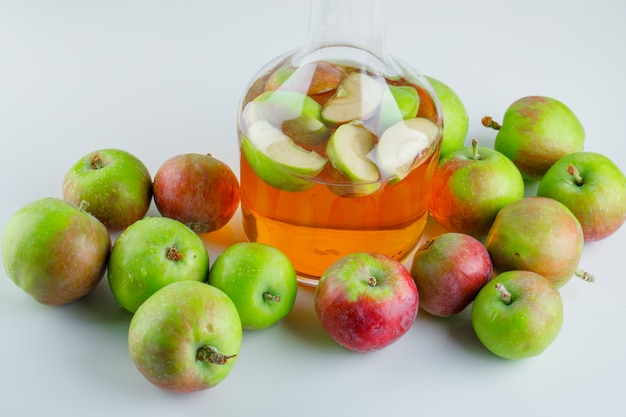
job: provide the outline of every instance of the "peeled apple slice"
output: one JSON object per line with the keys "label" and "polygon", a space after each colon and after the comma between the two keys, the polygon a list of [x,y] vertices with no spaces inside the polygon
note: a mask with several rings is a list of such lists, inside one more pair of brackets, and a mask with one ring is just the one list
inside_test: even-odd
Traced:
{"label": "peeled apple slice", "polygon": [[386,130],[381,136],[377,145],[368,157],[375,162],[380,172],[382,178],[390,179],[395,182],[404,178],[409,172],[416,159],[425,151],[431,148],[439,136],[440,132],[439,127],[435,123],[428,119],[422,118],[412,118],[397,123]]}

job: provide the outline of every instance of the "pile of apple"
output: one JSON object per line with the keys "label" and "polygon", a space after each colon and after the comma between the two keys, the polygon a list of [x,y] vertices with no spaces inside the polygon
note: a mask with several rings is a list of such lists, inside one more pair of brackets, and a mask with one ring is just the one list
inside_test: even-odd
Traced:
{"label": "pile of apple", "polygon": [[[506,111],[501,125],[485,117],[484,126],[499,129],[493,149],[480,146],[477,140],[464,147],[469,121],[460,98],[447,85],[429,78],[441,101],[445,125],[438,169],[434,175],[430,214],[447,232],[426,241],[414,254],[410,267],[379,253],[350,253],[329,267],[320,278],[314,294],[314,308],[325,331],[342,346],[357,352],[378,351],[402,337],[412,327],[419,309],[436,316],[453,316],[471,306],[472,325],[480,341],[493,353],[504,358],[521,359],[542,353],[558,335],[564,315],[559,288],[577,275],[589,281],[594,278],[578,267],[585,241],[606,239],[626,222],[626,176],[604,155],[583,151],[584,130],[571,110],[553,98],[533,96],[517,100]],[[212,264],[200,234],[216,231],[228,223],[237,209],[240,200],[238,179],[227,165],[210,155],[182,154],[165,161],[153,177],[138,158],[120,149],[103,149],[84,156],[65,174],[62,198],[46,197],[22,207],[9,220],[2,233],[2,258],[8,277],[41,304],[60,305],[76,301],[91,291],[106,274],[111,292],[120,306],[132,314],[128,334],[129,352],[139,371],[156,386],[180,393],[213,387],[228,375],[239,355],[243,329],[258,330],[275,324],[292,310],[298,289],[296,275],[290,260],[277,248],[253,242],[239,242],[225,249]],[[536,196],[525,196],[525,183],[539,181]],[[145,216],[153,200],[161,216]]]}
{"label": "pile of apple", "polygon": [[[209,255],[200,234],[220,229],[231,219],[239,205],[239,183],[234,173],[226,164],[210,155],[190,153],[172,157],[162,164],[153,179],[145,166],[136,156],[120,149],[104,149],[88,153],[69,169],[63,181],[62,198],[44,197],[22,207],[9,219],[2,233],[2,259],[8,277],[39,303],[55,306],[74,302],[87,294],[107,275],[110,289],[119,306],[132,313],[128,335],[129,352],[138,369],[149,381],[164,389],[177,392],[195,391],[215,386],[229,374],[240,351],[243,329],[263,329],[285,317],[294,305],[297,291],[296,273],[289,259],[278,249],[257,243],[243,242],[230,246],[210,265]],[[146,216],[153,199],[161,216]]]}

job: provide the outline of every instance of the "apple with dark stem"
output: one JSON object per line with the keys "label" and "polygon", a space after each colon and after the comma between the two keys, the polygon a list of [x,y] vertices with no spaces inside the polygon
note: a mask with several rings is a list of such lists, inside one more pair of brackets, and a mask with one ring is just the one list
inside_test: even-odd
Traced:
{"label": "apple with dark stem", "polygon": [[296,300],[298,284],[295,270],[289,258],[277,248],[257,242],[240,242],[226,248],[217,258],[211,268],[208,279],[209,284],[224,291],[231,299],[237,308],[244,329],[257,330],[268,327],[278,322],[290,312]]}
{"label": "apple with dark stem", "polygon": [[542,96],[527,96],[513,102],[506,110],[501,124],[496,122],[489,116],[485,116],[482,120],[483,125],[497,130],[494,148],[512,160],[519,169],[525,179],[531,181],[538,181],[556,161],[565,155],[583,150],[585,135],[584,129],[580,121],[568,106],[553,98]]}
{"label": "apple with dark stem", "polygon": [[485,238],[498,212],[507,205],[522,198],[524,194],[524,181],[519,171],[511,161],[502,154],[492,149],[478,146],[478,141],[474,139],[471,146],[454,151],[441,159],[433,177],[430,210],[431,216],[448,231],[468,234],[479,239]]}
{"label": "apple with dark stem", "polygon": [[492,278],[492,263],[488,252],[481,242],[469,235],[458,233],[444,233],[428,240],[418,248],[414,255],[410,270],[412,276],[416,284],[420,297],[420,308],[433,315],[444,317],[457,314],[464,310],[473,300],[482,287]]}
{"label": "apple with dark stem", "polygon": [[91,291],[103,278],[110,252],[111,240],[109,232],[103,224],[81,207],[77,207],[61,199],[46,197],[27,204],[15,212],[8,220],[2,232],[2,262],[7,275],[14,283],[38,302],[47,305],[62,305],[78,300]]}
{"label": "apple with dark stem", "polygon": [[563,320],[563,305],[560,293],[549,280],[533,272],[516,270],[506,272],[499,275],[481,289],[472,305],[471,319],[474,330],[478,338],[485,347],[493,353],[503,358],[515,360],[537,356],[548,348],[560,333]]}
{"label": "apple with dark stem", "polygon": [[212,388],[221,382],[230,374],[240,352],[242,341],[242,330],[236,307],[227,295],[220,290],[205,283],[194,281],[178,281],[160,289],[141,305],[131,320],[128,332],[128,345],[131,358],[139,371],[146,379],[161,389],[176,392],[192,392]]}
{"label": "apple with dark stem", "polygon": [[136,222],[121,233],[113,245],[108,265],[108,281],[112,292],[119,305],[133,314],[140,305],[159,289],[176,281],[187,280],[205,282],[209,271],[209,256],[204,243],[197,234],[179,221],[165,217],[147,217]]}
{"label": "apple with dark stem", "polygon": [[575,275],[586,281],[594,281],[594,276],[578,268],[582,254],[584,241],[582,229],[577,219],[567,207],[554,199],[543,197],[526,197],[504,207],[498,214],[486,238],[485,245],[490,254],[495,272],[499,273],[511,270],[523,270],[535,272],[552,282],[558,288],[562,287]]}
{"label": "apple with dark stem", "polygon": [[103,149],[88,153],[76,162],[68,171],[65,176],[62,189],[63,199],[77,206],[86,202],[88,211],[97,218],[111,231],[121,231],[136,221],[144,217],[150,206],[152,199],[152,181],[150,173],[144,164],[135,156],[126,151],[118,149]]}
{"label": "apple with dark stem", "polygon": [[370,352],[379,350],[395,342],[407,332],[415,320],[419,305],[419,297],[417,288],[409,272],[403,264],[389,257],[380,254],[363,252],[346,255],[327,268],[320,278],[314,294],[314,302],[316,313],[324,330],[339,344],[350,350],[358,352]]}
{"label": "apple with dark stem", "polygon": [[583,231],[585,241],[595,241],[604,239],[618,230],[626,220],[626,177],[610,158],[604,155],[593,152],[576,152],[560,159],[547,171],[539,184],[537,191],[538,196],[549,197],[559,201],[569,208],[579,221]]}
{"label": "apple with dark stem", "polygon": [[155,204],[161,215],[177,220],[185,224],[197,233],[206,233],[218,230],[225,226],[230,220],[239,206],[240,196],[238,179],[230,167],[220,160],[208,154],[187,153],[171,157],[162,164],[154,176],[153,192]]}

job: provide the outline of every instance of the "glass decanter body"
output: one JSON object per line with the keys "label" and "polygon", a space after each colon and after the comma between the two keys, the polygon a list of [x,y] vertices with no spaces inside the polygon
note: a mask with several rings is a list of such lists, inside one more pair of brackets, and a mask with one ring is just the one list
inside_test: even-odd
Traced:
{"label": "glass decanter body", "polygon": [[241,202],[244,233],[248,239],[277,247],[289,256],[302,282],[314,285],[325,269],[341,257],[353,252],[377,252],[402,260],[419,243],[427,217],[432,176],[438,162],[442,125],[438,100],[424,77],[399,60],[386,54],[384,43],[388,5],[382,0],[312,0],[307,44],[303,47],[275,58],[258,71],[244,94],[239,108],[238,129],[241,154],[240,164]]}

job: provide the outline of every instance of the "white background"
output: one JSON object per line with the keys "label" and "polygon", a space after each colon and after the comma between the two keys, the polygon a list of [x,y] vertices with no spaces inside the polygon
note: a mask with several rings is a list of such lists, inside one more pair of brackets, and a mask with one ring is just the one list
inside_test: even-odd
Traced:
{"label": "white background", "polygon": [[[17,416],[58,412],[68,416],[193,415],[221,416],[414,415],[432,416],[475,415],[624,415],[626,284],[623,270],[626,227],[611,237],[586,246],[581,266],[598,276],[594,285],[574,279],[562,289],[566,317],[559,338],[541,356],[521,361],[504,361],[485,351],[474,335],[466,311],[456,318],[436,319],[420,312],[414,326],[400,341],[375,354],[356,354],[339,347],[322,331],[313,312],[310,292],[300,290],[298,303],[288,318],[270,329],[245,333],[240,359],[226,381],[211,390],[179,396],[154,387],[140,375],[129,358],[126,339],[130,316],[115,305],[105,278],[92,294],[73,304],[56,308],[39,305],[0,273],[0,415]],[[238,172],[238,151],[235,124],[236,109],[243,90],[259,68],[279,54],[301,46],[305,40],[309,6],[307,1],[156,1],[0,0],[0,226],[20,207],[43,196],[59,196],[64,173],[82,154],[105,147],[124,148],[142,159],[153,174],[168,157],[187,152],[208,152],[228,163]],[[488,114],[499,120],[510,102],[525,95],[548,95],[562,100],[579,116],[587,131],[586,149],[608,155],[625,171],[624,129],[626,86],[626,3],[619,0],[434,1],[390,0],[387,49],[419,70],[451,85],[463,99],[471,119],[469,136],[490,145],[496,133],[480,126],[480,118]],[[213,260],[225,246],[243,239],[238,214],[224,230],[204,236]]]}

